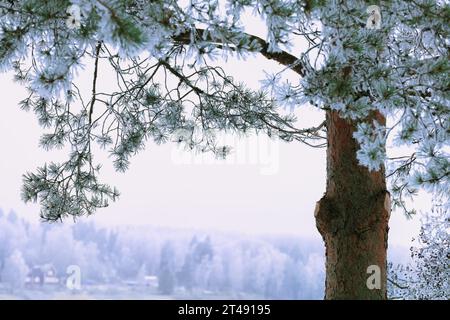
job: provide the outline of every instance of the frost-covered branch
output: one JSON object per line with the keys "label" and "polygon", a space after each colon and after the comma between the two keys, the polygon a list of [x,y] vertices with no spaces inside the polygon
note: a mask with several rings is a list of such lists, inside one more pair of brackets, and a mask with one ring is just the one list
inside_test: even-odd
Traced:
{"label": "frost-covered branch", "polygon": [[98,72],[98,68],[99,56],[101,49],[102,44],[99,42],[96,48],[95,54],[94,71],[93,78],[92,91],[92,95],[90,107],[89,112],[89,124],[93,123],[92,122],[92,115],[94,110],[94,106],[96,99],[96,91]]}
{"label": "frost-covered branch", "polygon": [[[268,59],[273,60],[290,69],[291,69],[301,76],[305,76],[305,69],[300,60],[291,54],[285,51],[269,51],[269,44],[261,38],[257,36],[243,33],[243,36],[247,39],[249,44],[248,47],[242,47],[250,52],[255,52],[259,53]],[[191,44],[192,39],[218,45],[222,45],[233,46],[233,43],[224,43],[222,38],[216,38],[205,30],[197,27],[195,30],[191,30],[177,35],[173,38],[175,42],[179,42],[186,45]]]}

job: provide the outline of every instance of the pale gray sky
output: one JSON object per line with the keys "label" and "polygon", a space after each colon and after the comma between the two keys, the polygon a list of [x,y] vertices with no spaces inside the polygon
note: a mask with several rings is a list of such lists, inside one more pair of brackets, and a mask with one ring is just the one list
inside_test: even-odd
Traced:
{"label": "pale gray sky", "polygon": [[[102,173],[103,180],[117,186],[121,193],[120,199],[108,208],[102,209],[90,218],[96,222],[109,225],[124,224],[147,224],[178,227],[186,227],[228,230],[251,233],[280,233],[310,236],[319,240],[320,236],[315,227],[313,212],[316,203],[321,197],[325,189],[325,149],[313,149],[296,142],[288,144],[269,140],[264,136],[230,140],[234,152],[229,160],[220,162],[181,151],[173,144],[159,146],[149,143],[144,151],[133,158],[130,169],[124,174],[114,172],[109,158],[97,157],[104,165]],[[20,85],[12,82],[12,73],[0,74],[1,106],[0,133],[0,206],[5,211],[12,208],[31,221],[39,221],[39,205],[24,205],[20,198],[21,175],[28,170],[32,170],[46,162],[66,159],[66,152],[46,152],[38,147],[39,136],[42,132],[33,113],[21,111],[17,103],[26,96],[25,89]],[[246,62],[230,59],[226,64],[226,71],[250,86],[257,87],[263,76],[262,70],[271,71],[281,70],[279,66],[260,57],[250,57]],[[390,243],[409,245],[411,237],[417,234],[419,219],[408,220],[400,213],[393,213],[391,218]],[[302,124],[313,124],[319,122],[323,114],[305,107],[295,110]],[[81,72],[79,83],[87,89],[91,81],[91,66],[87,65],[87,72]],[[262,24],[254,19],[247,31],[264,37]],[[420,196],[413,205],[419,210],[429,208],[429,196]],[[108,87],[108,71],[99,74],[102,85]],[[292,73],[292,81],[296,80]]]}

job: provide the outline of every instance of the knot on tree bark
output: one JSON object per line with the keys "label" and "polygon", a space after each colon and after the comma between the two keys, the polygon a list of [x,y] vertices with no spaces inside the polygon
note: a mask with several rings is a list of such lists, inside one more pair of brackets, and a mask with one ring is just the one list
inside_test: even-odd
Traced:
{"label": "knot on tree bark", "polygon": [[362,236],[369,231],[378,229],[380,224],[387,227],[390,216],[391,204],[389,191],[384,191],[374,195],[367,195],[364,198],[350,202],[343,199],[329,197],[325,194],[316,204],[314,213],[317,227],[322,236],[332,233],[355,234]]}

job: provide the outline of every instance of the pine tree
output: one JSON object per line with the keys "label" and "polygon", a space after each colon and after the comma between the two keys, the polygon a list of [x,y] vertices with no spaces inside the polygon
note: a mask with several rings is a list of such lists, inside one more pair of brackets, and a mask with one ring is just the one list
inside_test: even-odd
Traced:
{"label": "pine tree", "polygon": [[[405,200],[421,188],[434,193],[449,208],[449,72],[448,48],[450,11],[448,2],[427,0],[376,2],[361,1],[231,0],[216,1],[134,0],[72,0],[20,0],[0,2],[0,70],[14,69],[16,79],[27,86],[30,95],[19,104],[24,109],[34,111],[43,127],[52,130],[40,138],[43,148],[70,146],[71,152],[66,162],[47,164],[24,176],[23,197],[25,201],[40,201],[42,218],[52,220],[92,213],[118,197],[118,190],[98,181],[100,166],[95,163],[91,146],[96,143],[110,151],[117,171],[127,170],[131,156],[145,147],[145,141],[151,139],[159,143],[174,140],[198,152],[213,152],[223,158],[231,149],[216,143],[214,131],[259,132],[288,141],[297,141],[316,147],[327,146],[327,188],[315,211],[317,225],[326,245],[326,298],[386,299],[386,255],[388,224],[391,206],[412,213]],[[222,67],[212,64],[218,53],[247,58],[250,53],[257,53],[282,65],[278,74],[268,75],[259,91],[251,90],[227,75]],[[308,103],[323,111],[325,121],[311,128],[295,128],[295,116],[281,116],[276,107],[282,105],[301,108]],[[76,71],[89,59],[93,66],[92,90],[89,99],[83,99],[76,83]],[[99,63],[109,64],[116,72],[118,91],[98,93]],[[251,10],[266,22],[268,36],[264,39],[244,32],[245,12]],[[381,269],[381,289],[371,290],[366,286],[366,270],[372,264]],[[399,155],[387,156],[386,144],[410,147]],[[300,78],[295,84],[283,80],[286,70],[293,70]],[[294,39],[304,44],[304,51],[295,55],[289,52]]]}

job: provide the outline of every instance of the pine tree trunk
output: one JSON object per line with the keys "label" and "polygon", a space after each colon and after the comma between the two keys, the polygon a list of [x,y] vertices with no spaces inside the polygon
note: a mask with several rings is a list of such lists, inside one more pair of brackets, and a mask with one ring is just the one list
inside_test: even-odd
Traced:
{"label": "pine tree trunk", "polygon": [[[386,188],[386,184],[384,168],[377,172],[371,172],[366,168],[359,165],[355,155],[358,148],[358,142],[352,137],[357,125],[354,121],[341,118],[337,111],[327,111],[327,133],[328,137],[327,158],[327,183],[326,192],[322,199],[317,203],[315,213],[317,227],[324,240],[326,248],[326,284],[325,299],[386,299],[386,266],[388,223],[390,212],[390,198]],[[379,290],[366,282],[374,284],[372,275],[377,277],[373,270],[373,264],[379,268],[380,282]],[[376,112],[370,116],[369,121],[375,119],[381,124],[385,124],[385,119],[381,113]]]}

